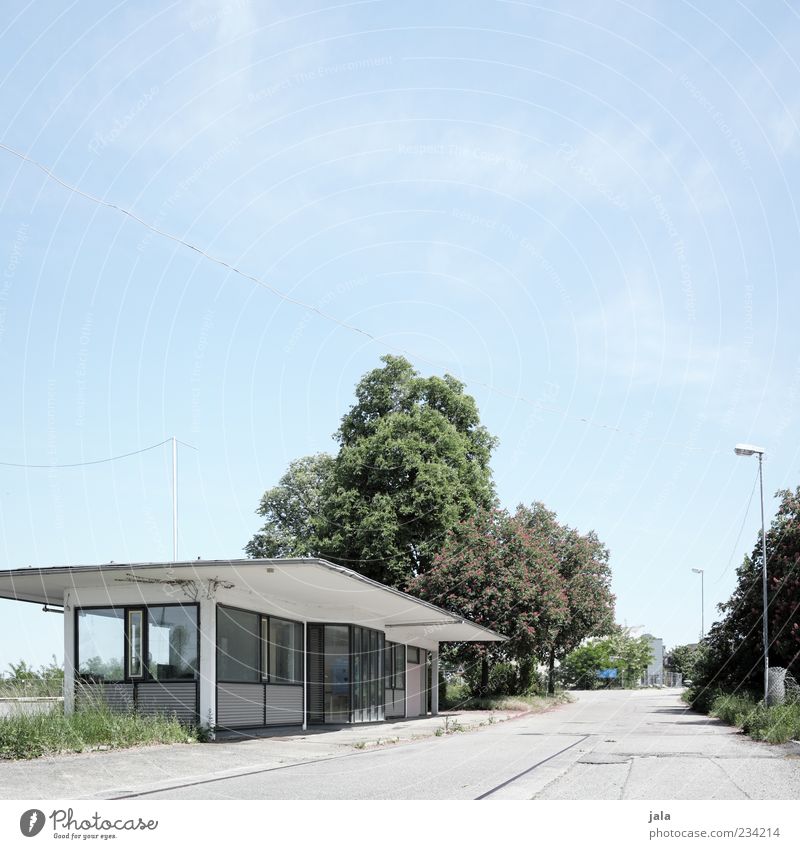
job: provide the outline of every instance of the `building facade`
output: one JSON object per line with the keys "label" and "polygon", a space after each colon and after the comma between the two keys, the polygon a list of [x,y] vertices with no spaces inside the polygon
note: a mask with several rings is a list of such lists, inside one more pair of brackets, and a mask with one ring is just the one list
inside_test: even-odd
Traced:
{"label": "building facade", "polygon": [[505,638],[444,610],[322,559],[209,561],[62,567],[0,572],[0,595],[64,610],[65,709],[68,713],[92,701],[101,701],[113,709],[173,713],[182,720],[218,729],[353,723],[420,716],[438,712],[438,651],[442,641],[497,641]]}

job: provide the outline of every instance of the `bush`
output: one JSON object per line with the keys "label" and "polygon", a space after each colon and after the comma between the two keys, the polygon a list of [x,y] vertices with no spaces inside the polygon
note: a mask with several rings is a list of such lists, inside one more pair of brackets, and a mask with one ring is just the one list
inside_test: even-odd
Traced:
{"label": "bush", "polygon": [[[773,744],[783,743],[800,737],[800,704],[794,703],[765,707],[758,697],[750,693],[734,694],[716,692],[707,712],[725,722],[740,728],[753,739]],[[699,703],[699,699],[691,703],[694,708]]]}
{"label": "bush", "polygon": [[722,695],[721,690],[714,688],[710,688],[699,685],[694,685],[683,693],[682,698],[693,709],[701,713],[708,714],[715,700]]}
{"label": "bush", "polygon": [[717,696],[711,705],[710,714],[729,724],[742,728],[747,724],[751,715],[758,707],[757,702],[751,697],[747,695],[723,694]]}
{"label": "bush", "polygon": [[447,710],[460,708],[470,697],[470,693],[469,686],[463,681],[457,682],[448,682],[446,688],[446,693],[445,697],[440,704],[440,709]]}
{"label": "bush", "polygon": [[500,662],[493,665],[490,670],[489,677],[489,686],[487,695],[491,696],[510,695],[515,695],[519,693],[519,680],[517,668],[509,662]]}

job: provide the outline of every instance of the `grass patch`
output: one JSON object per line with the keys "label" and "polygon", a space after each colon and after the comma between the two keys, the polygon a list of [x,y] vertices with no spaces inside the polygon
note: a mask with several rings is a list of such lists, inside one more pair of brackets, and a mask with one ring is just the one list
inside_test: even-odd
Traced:
{"label": "grass patch", "polygon": [[459,710],[513,710],[542,712],[556,705],[572,702],[572,698],[566,693],[562,692],[551,696],[522,695],[518,696],[501,696],[482,698],[468,698],[453,707]]}
{"label": "grass patch", "polygon": [[727,723],[740,728],[753,739],[773,744],[783,743],[800,738],[800,704],[794,702],[766,707],[754,695],[717,694],[711,704],[709,713]]}
{"label": "grass patch", "polygon": [[198,731],[181,723],[173,716],[144,716],[134,713],[121,713],[94,706],[66,717],[59,706],[51,711],[31,715],[25,714],[0,718],[0,759],[26,759],[66,752],[80,752],[99,747],[122,748],[155,743],[185,743],[198,741]]}

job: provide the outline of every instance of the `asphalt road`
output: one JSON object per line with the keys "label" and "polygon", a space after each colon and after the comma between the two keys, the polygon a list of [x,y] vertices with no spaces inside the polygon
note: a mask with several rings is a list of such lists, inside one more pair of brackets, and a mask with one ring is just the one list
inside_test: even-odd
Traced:
{"label": "asphalt road", "polygon": [[[772,746],[754,742],[720,722],[687,711],[675,689],[578,693],[576,702],[551,711],[484,726],[469,732],[414,739],[408,728],[432,732],[441,717],[418,724],[379,725],[311,735],[202,746],[161,747],[131,752],[98,753],[50,759],[49,764],[0,765],[0,793],[7,781],[20,793],[22,780],[46,782],[28,798],[83,795],[99,798],[184,799],[717,799],[800,799],[800,745]],[[377,748],[356,748],[353,741],[385,736],[394,727],[401,742]],[[59,793],[59,780],[68,781],[73,792]]]}
{"label": "asphalt road", "polygon": [[530,716],[471,732],[363,753],[343,759],[287,767],[281,770],[179,787],[153,794],[149,798],[190,799],[205,798],[262,799],[800,799],[800,747],[775,747],[752,741],[718,721],[687,711],[674,689],[581,693],[577,702],[546,714]]}

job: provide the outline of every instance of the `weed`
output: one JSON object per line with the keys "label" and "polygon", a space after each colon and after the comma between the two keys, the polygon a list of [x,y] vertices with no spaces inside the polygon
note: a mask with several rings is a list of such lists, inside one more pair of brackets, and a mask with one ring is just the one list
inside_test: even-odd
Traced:
{"label": "weed", "polygon": [[767,707],[754,695],[744,694],[717,694],[710,706],[709,713],[727,723],[739,727],[752,738],[774,744],[781,743],[800,737],[800,703],[789,703]]}
{"label": "weed", "polygon": [[103,747],[112,748],[124,748],[142,744],[192,742],[199,738],[198,729],[183,724],[174,716],[144,716],[134,713],[116,713],[107,708],[91,707],[66,716],[60,707],[50,711],[34,714],[23,714],[0,719],[0,759],[25,759],[68,751],[79,752]]}

